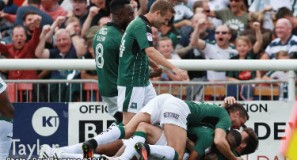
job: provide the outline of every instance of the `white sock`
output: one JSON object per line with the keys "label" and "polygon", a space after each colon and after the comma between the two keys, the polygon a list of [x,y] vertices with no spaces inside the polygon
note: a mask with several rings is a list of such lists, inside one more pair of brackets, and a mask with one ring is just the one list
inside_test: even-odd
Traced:
{"label": "white sock", "polygon": [[167,160],[174,160],[179,157],[178,156],[176,152],[173,148],[169,146],[153,145],[149,145],[150,149],[150,155],[152,155],[158,158],[164,159]]}
{"label": "white sock", "polygon": [[125,132],[124,131],[124,127],[122,126],[112,126],[112,127],[98,135],[93,138],[94,139],[95,139],[98,145],[107,144],[119,139],[123,137],[124,137]]}
{"label": "white sock", "polygon": [[13,124],[14,123],[3,120],[0,120],[0,159],[6,159],[8,157],[10,148],[11,147],[13,132]]}
{"label": "white sock", "polygon": [[134,148],[135,144],[138,142],[142,142],[144,143],[146,139],[145,138],[146,136],[147,135],[142,132],[136,132],[133,137],[132,137],[125,143],[126,147],[124,152],[119,158],[122,160],[131,160],[135,154],[136,156],[137,154],[137,153],[135,149]]}
{"label": "white sock", "polygon": [[78,144],[73,145],[57,148],[60,150],[67,153],[78,153],[78,154],[82,153],[82,143],[80,143]]}

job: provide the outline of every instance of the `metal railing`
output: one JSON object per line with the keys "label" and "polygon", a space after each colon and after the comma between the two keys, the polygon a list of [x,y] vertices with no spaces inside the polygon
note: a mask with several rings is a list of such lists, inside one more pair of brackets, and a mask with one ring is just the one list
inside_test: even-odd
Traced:
{"label": "metal railing", "polygon": [[100,96],[98,91],[97,80],[82,80],[84,79],[70,80],[51,79],[47,80],[4,80],[10,88],[8,91],[10,92],[10,97],[13,102],[68,102],[89,101],[100,101]]}
{"label": "metal railing", "polygon": [[[182,99],[195,100],[223,100],[224,97],[230,95],[234,96],[238,99],[241,99],[240,92],[241,86],[246,85],[252,86],[247,91],[248,98],[251,100],[287,100],[287,96],[288,90],[284,91],[282,86],[287,86],[288,82],[284,81],[272,80],[269,81],[265,80],[251,80],[247,81],[242,81],[232,82],[228,81],[206,82],[188,81],[190,82],[170,81],[152,81],[157,94],[168,93],[172,94]],[[8,91],[13,102],[69,102],[92,101],[100,101],[100,91],[98,91],[97,80],[81,79],[69,80],[51,79],[49,80],[4,80],[10,88]],[[230,86],[233,86],[233,90],[230,91]],[[237,91],[236,95],[234,92],[234,87]],[[286,96],[283,96],[285,92]]]}
{"label": "metal railing", "polygon": [[[295,77],[294,70],[297,70],[297,65],[296,60],[289,59],[289,60],[235,60],[173,60],[168,60],[173,64],[178,67],[190,71],[212,70],[221,71],[230,71],[251,70],[272,71],[270,70],[281,71],[289,71],[288,88],[289,93],[288,98],[289,101],[295,101]],[[92,59],[87,60],[85,59],[0,59],[0,68],[4,70],[40,70],[71,70],[75,69],[80,70],[95,70],[95,61]]]}

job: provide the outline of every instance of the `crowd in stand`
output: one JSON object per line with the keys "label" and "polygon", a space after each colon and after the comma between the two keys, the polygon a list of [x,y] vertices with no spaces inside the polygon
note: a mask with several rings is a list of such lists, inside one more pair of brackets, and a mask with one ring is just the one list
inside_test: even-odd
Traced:
{"label": "crowd in stand", "polygon": [[[175,15],[168,24],[163,24],[159,30],[152,28],[153,41],[156,48],[168,59],[272,59],[270,60],[297,58],[297,23],[296,0],[175,0],[168,0],[174,5]],[[93,41],[93,36],[100,27],[110,21],[109,0],[29,0],[12,2],[12,0],[1,0],[0,9],[0,41],[0,57],[17,59],[26,58],[63,59],[94,58]],[[256,71],[230,71],[226,72],[208,71],[188,71],[188,81],[233,81],[257,79],[276,79],[285,80],[289,77],[287,72],[276,71],[264,72]],[[63,70],[51,71],[29,70],[12,70],[6,71],[0,69],[0,76],[5,79],[97,79],[96,72],[91,71]],[[130,0],[136,16],[147,13],[154,0]],[[175,81],[179,80],[171,71],[165,70],[160,77],[151,80]],[[246,95],[245,90],[251,90],[252,86],[245,85],[241,87],[241,99],[246,100],[253,96]],[[53,94],[50,101],[57,101],[57,92],[58,85],[51,85],[50,89]],[[74,94],[80,87],[73,85],[70,89],[65,83],[64,88],[65,96],[70,91]],[[191,91],[191,95],[196,95],[199,91],[199,87]],[[61,101],[67,101],[67,97],[63,97]],[[232,84],[227,88],[232,90]]]}

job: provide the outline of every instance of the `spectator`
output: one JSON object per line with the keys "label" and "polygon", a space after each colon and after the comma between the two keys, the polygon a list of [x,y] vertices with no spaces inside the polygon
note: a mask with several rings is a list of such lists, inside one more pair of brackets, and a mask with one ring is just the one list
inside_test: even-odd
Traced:
{"label": "spectator", "polygon": [[[204,54],[206,59],[229,59],[234,56],[238,54],[236,50],[231,47],[229,41],[231,38],[230,30],[229,29],[226,25],[222,25],[216,28],[215,35],[215,37],[216,43],[207,43],[203,40],[199,38],[199,34],[203,31],[202,27],[206,27],[204,26],[207,25],[206,19],[201,19],[198,23],[194,31],[193,36],[191,39],[191,44],[199,49]],[[207,71],[207,79],[210,81],[226,80],[226,72],[220,71],[219,72],[215,71],[209,71],[211,70]]]}
{"label": "spectator", "polygon": [[[222,20],[219,19],[214,17],[211,17],[210,12],[211,11],[210,8],[210,2],[206,1],[196,1],[194,4],[193,9],[194,13],[202,13],[206,15],[211,23],[212,27],[216,27],[220,25],[222,25]],[[217,8],[216,6],[216,10],[220,9],[219,8],[223,9],[227,8],[222,6],[225,6],[223,4],[221,7]],[[214,2],[213,0],[212,2]],[[214,10],[213,8],[212,10]]]}
{"label": "spectator", "polygon": [[[0,52],[7,58],[19,59],[24,58],[35,58],[34,51],[39,41],[39,37],[40,31],[39,27],[40,25],[41,17],[37,15],[33,15],[32,18],[32,22],[30,23],[31,29],[34,29],[32,34],[32,38],[28,41],[27,42],[27,37],[25,29],[23,26],[18,25],[13,28],[12,35],[12,43],[7,45],[5,45],[1,43],[0,46]],[[8,79],[38,79],[39,73],[35,70],[9,70],[8,72],[7,70]],[[33,97],[36,97],[36,85],[33,85]],[[22,95],[22,96],[26,97],[27,92]]]}
{"label": "spectator", "polygon": [[207,25],[204,26],[204,30],[203,31],[200,35],[202,39],[206,41],[210,41],[210,42],[214,40],[214,31],[209,22],[208,19],[205,14],[201,13],[197,13],[192,17],[191,22],[191,26],[185,26],[181,28],[181,39],[179,42],[179,43],[176,48],[177,48],[177,53],[180,54],[179,48],[182,46],[183,47],[189,46],[190,42],[190,37],[194,30],[199,20],[204,19],[206,20]]}
{"label": "spectator", "polygon": [[[231,46],[229,42],[231,38],[230,29],[225,25],[218,26],[215,31],[215,43],[211,42],[208,42],[202,39],[199,35],[204,32],[205,29],[208,24],[208,20],[207,17],[203,17],[205,18],[199,19],[199,20],[192,35],[191,40],[191,45],[201,51],[201,53],[205,59],[229,59],[233,56],[237,55],[237,51]],[[201,80],[215,81],[226,80],[226,72],[222,71],[216,71],[208,70],[206,76],[208,77]],[[200,100],[202,97],[202,85],[197,85],[199,86],[195,86],[194,91],[195,91],[199,90],[198,95],[200,95]],[[196,98],[198,98],[197,95]]]}
{"label": "spectator", "polygon": [[[27,13],[26,11],[23,20],[23,26],[25,27],[27,35],[27,42],[32,39],[33,32],[35,29],[34,20],[34,16],[38,15],[34,12],[28,11]],[[40,90],[46,90],[47,88],[47,84],[33,84],[33,89],[34,93],[32,99],[33,97],[32,101],[36,101],[37,100],[37,96],[39,96],[38,99],[39,102],[46,102],[48,96],[43,92],[39,92],[39,95],[35,95],[38,94],[36,89],[38,86]],[[37,70],[37,79],[47,79],[49,76],[50,71],[46,70]],[[41,21],[42,23],[42,18]],[[34,56],[35,58],[35,53]],[[42,26],[41,24],[40,26]]]}
{"label": "spectator", "polygon": [[88,14],[88,9],[87,0],[71,0],[71,2],[73,9],[70,14],[70,15],[74,16],[79,19],[80,23],[80,26],[83,26],[83,24],[87,18]]}
{"label": "spectator", "polygon": [[6,14],[1,11],[0,12],[0,37],[1,43],[6,44],[8,44],[12,42],[12,32],[13,26],[11,22],[10,22],[4,18],[1,17],[5,17]]}
{"label": "spectator", "polygon": [[[47,33],[51,31],[50,26],[46,26],[44,27],[40,36],[40,41],[35,51],[35,55],[39,58],[62,59],[69,59],[74,58],[74,59],[82,57],[86,53],[86,49],[83,43],[81,43],[81,39],[75,32],[74,26],[70,25],[65,29],[59,29],[55,34],[56,44],[56,48],[50,49],[45,48],[45,39]],[[61,89],[59,91],[59,86],[56,84],[54,84],[50,86],[51,88],[51,101],[58,102],[56,101],[64,102],[73,100],[77,101],[79,97],[75,94],[79,91],[79,87],[72,85],[69,86],[65,84],[61,85]],[[52,71],[50,79],[70,79],[77,78],[78,72],[75,70],[71,71]],[[60,95],[55,94],[60,92]],[[70,90],[72,91],[70,94]],[[69,88],[72,87],[74,88]]]}
{"label": "spectator", "polygon": [[[159,39],[158,46],[158,50],[166,59],[170,60],[170,59],[174,60],[178,60],[181,59],[174,51],[173,47],[172,40],[167,37],[163,37]],[[163,70],[163,72],[160,77],[153,78],[153,80],[170,81],[179,81],[183,80],[172,72],[173,71],[167,70]]]}
{"label": "spectator", "polygon": [[276,24],[275,31],[277,38],[272,41],[265,50],[265,52],[261,58],[264,59],[274,59],[277,52],[283,50],[283,51],[287,51],[289,54],[290,58],[296,58],[297,48],[297,37],[294,35],[292,35],[292,26],[289,20],[284,18],[280,18],[282,19],[278,19]]}
{"label": "spectator", "polygon": [[27,40],[28,42],[32,37],[34,29],[35,31],[34,17],[38,15],[34,12],[32,12],[28,11],[30,12],[26,12],[23,18],[23,26],[24,26],[26,30]]}
{"label": "spectator", "polygon": [[[47,43],[46,48],[51,48],[52,48],[52,43],[53,45],[54,43],[54,39],[53,35],[55,31],[59,29],[66,20],[66,17],[64,16],[58,16],[55,21],[54,21],[50,27],[50,31],[47,33],[46,38],[46,43],[47,41],[46,45]],[[50,47],[49,47],[48,43],[49,44],[51,45]]]}
{"label": "spectator", "polygon": [[263,28],[263,14],[258,12],[259,13],[250,13],[249,16],[248,30],[247,28],[245,31],[241,32],[241,36],[242,35],[248,36],[252,44],[254,44],[256,41],[256,33],[253,27],[253,23],[255,22],[259,22],[261,27],[260,27],[263,39],[263,43],[261,52],[263,52],[266,47],[268,46],[272,39],[272,34],[274,33],[268,29]]}
{"label": "spectator", "polygon": [[[28,42],[31,38],[33,33],[34,27],[33,17],[38,14],[36,12],[28,11],[23,13],[25,14],[21,16],[23,16],[22,21],[23,23],[18,25],[22,25],[24,26],[26,30],[27,40]],[[12,16],[11,15],[4,13],[2,13],[2,17],[3,17],[12,23],[15,22],[15,15],[14,18],[10,19],[8,18]],[[41,27],[41,24],[40,25]]]}
{"label": "spectator", "polygon": [[[288,81],[289,77],[289,72],[287,71],[269,71],[261,78],[264,80],[277,80]],[[286,83],[278,83],[277,86],[279,87],[280,91],[279,100],[283,100],[288,98],[288,84]],[[278,53],[277,51],[275,58],[278,59],[290,59],[288,52],[284,51],[279,51]]]}
{"label": "spectator", "polygon": [[106,17],[110,15],[110,11],[109,6],[110,0],[90,0],[91,6],[91,7],[94,6],[98,8],[99,9],[97,13],[93,18],[91,24],[91,26],[98,25],[99,20],[103,17]]}
{"label": "spectator", "polygon": [[77,34],[80,38],[81,36],[81,28],[79,19],[75,17],[70,17],[66,20],[65,25],[66,29],[68,26],[73,26],[74,30],[74,34]]}
{"label": "spectator", "polygon": [[[26,39],[27,39],[25,30],[23,26],[18,25],[13,28],[12,39],[12,44],[5,45],[0,43],[0,52],[8,58],[18,59],[25,58],[35,58],[34,51],[39,41],[39,36],[40,32],[39,27],[41,19],[41,17],[37,15],[34,15],[33,20],[33,27],[35,28],[33,32],[33,36],[32,36],[31,40],[26,43]],[[8,79],[37,79],[37,71],[35,70],[9,70],[8,73]]]}
{"label": "spectator", "polygon": [[272,31],[274,29],[274,25],[273,21],[275,20],[275,11],[279,9],[275,8],[272,8],[270,0],[254,0],[248,9],[250,13],[261,13],[263,16],[263,28],[268,29]]}
{"label": "spectator", "polygon": [[293,29],[292,32],[293,35],[297,35],[297,18],[293,16],[293,14],[291,10],[290,11],[287,7],[283,7],[279,9],[276,14],[276,18],[279,19],[284,18],[288,19],[291,23]]}
{"label": "spectator", "polygon": [[58,0],[41,0],[41,10],[45,12],[53,18],[53,20],[57,20],[55,19],[59,16],[66,16],[68,14],[66,10],[65,10],[61,7],[60,7],[58,2],[56,1]]}
{"label": "spectator", "polygon": [[40,28],[44,28],[42,27],[47,24],[52,24],[53,22],[53,21],[52,17],[47,14],[46,12],[42,11],[39,9],[40,5],[40,0],[28,0],[28,6],[23,6],[19,7],[17,12],[16,15],[15,24],[19,25],[23,25],[24,15],[28,12],[33,12],[42,17],[40,25]]}
{"label": "spectator", "polygon": [[[260,29],[260,23],[256,22],[254,22],[253,27],[255,29],[256,33],[257,40],[255,44],[252,46],[251,42],[250,42],[248,37],[244,36],[241,36],[236,39],[236,48],[239,54],[231,59],[235,59],[242,59],[240,60],[249,59],[256,59],[257,55],[259,52],[262,46],[262,35]],[[249,80],[261,77],[259,72],[246,70],[244,71],[228,71],[227,73],[227,77],[228,81],[232,81]],[[239,90],[240,94],[239,94],[241,99],[244,100],[252,100],[254,91],[252,85],[241,85],[240,89]],[[238,95],[237,92],[237,85],[228,85],[227,89],[228,91],[227,92],[228,96],[234,96]]]}
{"label": "spectator", "polygon": [[[82,27],[82,37],[85,37],[86,35],[87,30],[92,26],[92,25],[92,22],[94,18],[98,13],[100,9],[98,7],[94,6],[92,6],[89,11],[89,13],[86,20],[85,21]],[[94,24],[93,26],[98,26],[98,23]]]}
{"label": "spectator", "polygon": [[248,24],[248,14],[245,9],[245,6],[243,0],[229,0],[229,3],[230,9],[225,9],[221,10],[213,11],[210,12],[210,15],[222,20],[223,24],[227,25],[231,30],[233,32],[231,32],[233,37],[231,38],[235,39],[238,34],[246,29]]}
{"label": "spectator", "polygon": [[[82,37],[85,37],[86,35],[86,33],[91,26],[91,24],[94,18],[98,13],[101,10],[98,7],[94,6],[93,5],[90,9],[88,16],[84,24],[83,23],[82,32]],[[108,16],[104,17],[101,17],[98,22],[98,24],[92,26],[100,26],[100,27],[106,24],[111,21],[110,17]]]}
{"label": "spectator", "polygon": [[269,16],[273,15],[272,16],[272,20],[273,20],[275,12],[279,10],[280,8],[285,7],[289,8],[291,11],[295,6],[296,8],[296,4],[292,4],[295,3],[294,0],[281,0],[283,1],[275,0],[254,0],[250,6],[249,9],[250,12],[260,12],[264,13],[269,12],[266,14],[270,14]]}
{"label": "spectator", "polygon": [[167,59],[181,59],[174,51],[173,47],[173,43],[171,39],[167,37],[161,37],[158,42],[158,49],[160,53],[162,53],[163,56]]}
{"label": "spectator", "polygon": [[[79,50],[83,52],[83,54],[84,56],[87,50],[87,47],[85,43],[85,39],[81,36],[81,29],[82,31],[80,24],[79,19],[75,17],[70,17],[66,20],[65,24],[66,30],[70,33],[72,33],[72,36],[78,35],[76,36],[79,37],[80,43],[81,44],[77,47],[84,47],[80,49]],[[75,37],[73,40],[77,40]],[[74,44],[75,44],[79,42],[74,42]]]}
{"label": "spectator", "polygon": [[189,26],[191,25],[191,21],[190,20],[194,14],[193,15],[193,11],[184,4],[182,0],[169,0],[174,6],[175,13],[174,18],[174,27],[178,29],[179,29],[183,26]]}

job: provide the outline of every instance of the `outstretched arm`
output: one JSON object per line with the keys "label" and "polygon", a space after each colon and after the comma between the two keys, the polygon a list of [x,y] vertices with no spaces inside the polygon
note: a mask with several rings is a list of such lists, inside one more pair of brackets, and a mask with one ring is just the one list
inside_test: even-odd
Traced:
{"label": "outstretched arm", "polygon": [[58,16],[57,18],[50,27],[50,29],[46,35],[46,42],[48,43],[52,43],[52,39],[56,28],[59,27],[60,27],[61,24],[65,22],[66,18],[65,16]]}
{"label": "outstretched arm", "polygon": [[41,33],[40,34],[40,39],[38,44],[35,50],[35,56],[39,58],[49,58],[50,54],[48,49],[45,48],[46,35],[50,30],[50,26],[48,25],[44,25],[44,26]]}
{"label": "outstretched arm", "polygon": [[201,50],[205,48],[205,41],[201,39],[200,38],[199,36],[202,31],[202,27],[206,25],[207,25],[206,22],[206,20],[204,19],[200,20],[199,21],[195,27],[194,31],[192,35],[190,43],[192,47],[193,46],[196,47]]}
{"label": "outstretched arm", "polygon": [[256,37],[256,41],[253,47],[254,54],[255,53],[259,53],[260,49],[261,50],[263,42],[263,39],[261,31],[260,27],[261,29],[261,24],[258,22],[254,22],[253,25],[254,30],[255,28]]}
{"label": "outstretched arm", "polygon": [[32,38],[29,40],[27,44],[28,44],[27,46],[30,50],[34,51],[33,52],[29,54],[32,54],[34,57],[34,52],[36,48],[39,42],[40,34],[40,24],[42,17],[38,15],[34,15],[33,19],[33,23],[34,27]]}
{"label": "outstretched arm", "polygon": [[71,24],[67,26],[66,29],[71,36],[72,43],[76,51],[77,57],[82,57],[86,52],[86,47],[84,42],[82,38],[75,33],[74,26]]}
{"label": "outstretched arm", "polygon": [[172,70],[176,75],[180,77],[180,79],[185,80],[187,80],[187,74],[186,76],[185,71],[178,68],[172,64],[157,50],[153,47],[149,47],[145,49],[145,51],[148,57],[158,64],[163,66],[167,68],[168,69]]}
{"label": "outstretched arm", "polygon": [[100,9],[101,8],[95,7],[97,6],[92,6],[89,11],[88,17],[87,18],[83,24],[81,32],[81,36],[85,38],[86,36],[86,34],[91,25],[91,23],[95,15],[97,15]]}

